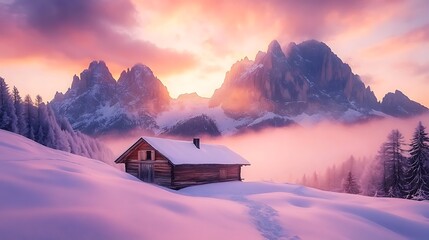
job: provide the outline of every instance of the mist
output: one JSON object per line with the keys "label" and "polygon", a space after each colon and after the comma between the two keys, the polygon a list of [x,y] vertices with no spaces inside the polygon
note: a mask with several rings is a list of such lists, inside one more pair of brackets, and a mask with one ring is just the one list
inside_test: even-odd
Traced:
{"label": "mist", "polygon": [[[404,136],[404,140],[408,144],[416,126],[420,120],[424,126],[429,127],[429,114],[417,117],[405,119],[385,119],[375,120],[364,123],[348,125],[329,122],[324,122],[311,126],[304,127],[300,126],[270,129],[257,132],[252,132],[235,136],[225,136],[217,138],[202,137],[202,143],[220,144],[228,147],[248,160],[252,165],[242,167],[242,178],[247,181],[295,182],[305,174],[325,171],[327,167],[344,162],[352,155],[356,158],[364,158],[372,159],[377,153],[380,146],[386,139],[391,130],[398,129]],[[136,141],[139,137],[116,137],[105,137],[101,139],[111,148],[117,157]]]}

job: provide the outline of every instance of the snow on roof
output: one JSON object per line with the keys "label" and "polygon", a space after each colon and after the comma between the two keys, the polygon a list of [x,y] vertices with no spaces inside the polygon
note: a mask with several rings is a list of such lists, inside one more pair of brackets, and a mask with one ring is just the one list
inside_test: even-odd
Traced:
{"label": "snow on roof", "polygon": [[250,163],[245,159],[225,146],[209,144],[200,144],[200,150],[195,146],[192,141],[184,141],[151,137],[141,137],[149,144],[167,158],[175,165],[190,164],[234,164],[249,165]]}

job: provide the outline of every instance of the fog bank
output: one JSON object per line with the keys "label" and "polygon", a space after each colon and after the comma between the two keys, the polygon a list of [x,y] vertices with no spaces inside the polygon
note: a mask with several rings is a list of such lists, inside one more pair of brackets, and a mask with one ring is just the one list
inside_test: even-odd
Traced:
{"label": "fog bank", "polygon": [[[298,179],[304,174],[316,171],[324,171],[327,167],[345,160],[351,156],[372,158],[377,152],[380,146],[386,139],[391,130],[397,129],[405,136],[405,142],[408,144],[418,121],[422,121],[424,126],[429,127],[429,115],[419,117],[407,119],[381,119],[359,124],[347,125],[325,122],[305,127],[298,126],[272,129],[235,136],[228,136],[217,138],[201,138],[202,143],[222,144],[227,146],[249,160],[251,166],[243,167],[242,177],[247,181],[258,181],[293,182]],[[136,141],[137,137],[125,137],[121,138],[117,137],[102,139],[112,150],[117,157]]]}

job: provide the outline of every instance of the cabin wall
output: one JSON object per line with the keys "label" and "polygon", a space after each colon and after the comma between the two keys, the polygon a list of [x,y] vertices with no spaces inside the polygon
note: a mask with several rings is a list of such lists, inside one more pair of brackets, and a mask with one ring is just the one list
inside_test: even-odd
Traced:
{"label": "cabin wall", "polygon": [[173,174],[172,187],[178,189],[189,186],[202,184],[209,183],[229,181],[241,180],[241,165],[230,165],[208,164],[202,165],[180,165],[174,166],[173,170]]}
{"label": "cabin wall", "polygon": [[138,178],[139,178],[139,164],[138,162],[134,162],[126,161],[125,164],[125,171],[130,174]]}
{"label": "cabin wall", "polygon": [[166,158],[159,152],[147,143],[146,142],[142,142],[137,148],[128,155],[127,160],[138,160],[138,151],[143,150],[154,150],[155,152],[155,160],[167,160],[168,162],[168,159]]}
{"label": "cabin wall", "polygon": [[[167,187],[171,187],[172,166],[168,160],[160,153],[146,142],[142,142],[136,149],[129,154],[125,161],[125,171],[130,174],[140,179],[143,179],[139,175],[139,166],[141,162],[145,162],[149,162],[153,164],[154,182],[156,184]],[[153,161],[144,160],[140,161],[138,157],[138,150],[151,150],[155,151],[155,155]]]}
{"label": "cabin wall", "polygon": [[169,187],[171,186],[172,172],[172,167],[168,160],[155,160],[154,165],[154,183],[158,184],[159,185]]}

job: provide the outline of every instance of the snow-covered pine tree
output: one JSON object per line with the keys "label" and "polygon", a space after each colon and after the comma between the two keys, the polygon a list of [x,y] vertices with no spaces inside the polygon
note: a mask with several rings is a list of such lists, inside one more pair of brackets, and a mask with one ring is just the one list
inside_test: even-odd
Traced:
{"label": "snow-covered pine tree", "polygon": [[47,111],[47,121],[50,127],[47,136],[47,143],[52,145],[53,148],[61,150],[68,152],[70,152],[70,146],[67,140],[67,135],[66,130],[62,130],[60,125],[61,125],[60,121],[58,121],[50,105],[46,105]]}
{"label": "snow-covered pine tree", "polygon": [[302,185],[307,186],[307,178],[305,173],[302,178],[301,183]]}
{"label": "snow-covered pine tree", "polygon": [[370,163],[366,165],[365,169],[361,177],[362,189],[362,194],[369,196],[375,196],[385,195],[384,192],[382,185],[383,187],[383,179],[384,181],[383,174],[384,173],[383,166],[383,162],[380,153],[381,149],[380,148],[379,154]]}
{"label": "snow-covered pine tree", "polygon": [[45,140],[45,133],[48,127],[50,126],[45,127],[43,123],[45,122],[46,115],[46,108],[41,96],[37,94],[35,105],[37,114],[36,115],[36,121],[34,122],[35,136],[35,140],[39,143],[45,145],[46,145]]}
{"label": "snow-covered pine tree", "polygon": [[35,132],[34,128],[35,116],[33,102],[30,96],[31,95],[26,95],[24,101],[24,112],[26,128],[26,131],[24,135],[25,136],[30,139],[35,140]]}
{"label": "snow-covered pine tree", "polygon": [[15,113],[15,110],[12,98],[9,92],[9,90],[8,86],[4,80],[4,79],[0,77],[0,129],[2,129],[13,132],[18,132],[17,125],[17,117]]}
{"label": "snow-covered pine tree", "polygon": [[313,173],[311,187],[316,188],[320,188],[319,179],[317,172],[316,171],[314,172]]}
{"label": "snow-covered pine tree", "polygon": [[377,156],[371,166],[372,169],[367,169],[370,173],[367,172],[363,180],[367,185],[365,189],[366,194],[371,195],[377,194],[378,196],[401,197],[405,197],[406,193],[405,173],[404,172],[407,165],[406,163],[406,159],[403,154],[403,147],[404,143],[403,136],[398,130],[392,130],[388,136],[386,141],[381,145]]}
{"label": "snow-covered pine tree", "polygon": [[406,177],[406,181],[408,186],[408,194],[407,198],[410,198],[418,200],[429,199],[429,138],[427,135],[425,128],[421,122],[419,122],[412,137],[409,152],[410,156],[409,161],[409,166]]}
{"label": "snow-covered pine tree", "polygon": [[49,147],[104,161],[112,165],[113,154],[108,148],[96,140],[88,136],[77,131],[74,131],[69,122],[64,118],[57,118],[49,104],[44,104],[41,96],[37,95],[36,100],[36,104],[34,105],[30,95],[26,95],[23,103],[17,87],[14,87],[12,97],[9,92],[9,88],[3,78],[0,77],[0,128],[10,131],[15,132]]}
{"label": "snow-covered pine tree", "polygon": [[343,192],[351,194],[359,194],[360,192],[360,187],[352,173],[352,171],[349,171],[346,178],[344,179],[343,184]]}
{"label": "snow-covered pine tree", "polygon": [[405,163],[406,158],[403,155],[404,150],[403,149],[404,141],[403,135],[397,130],[392,130],[388,137],[388,140],[385,144],[386,150],[384,170],[386,171],[386,184],[387,196],[392,197],[398,197],[400,198],[405,197],[406,193],[405,180],[405,176],[404,169],[406,168]]}
{"label": "snow-covered pine tree", "polygon": [[17,88],[14,85],[13,90],[13,102],[15,110],[15,114],[17,117],[17,125],[18,133],[21,135],[25,135],[26,131],[26,126],[24,112],[22,99]]}

